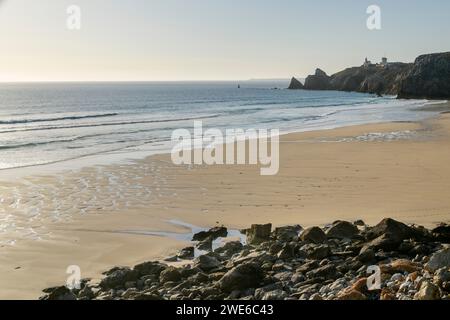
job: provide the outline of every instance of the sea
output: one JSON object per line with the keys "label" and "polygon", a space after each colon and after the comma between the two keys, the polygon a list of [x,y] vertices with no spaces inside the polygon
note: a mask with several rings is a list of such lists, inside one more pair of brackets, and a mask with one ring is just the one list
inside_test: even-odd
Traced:
{"label": "sea", "polygon": [[35,166],[56,163],[93,156],[113,156],[117,159],[130,157],[134,152],[141,155],[170,152],[172,131],[181,128],[192,129],[195,121],[202,121],[204,128],[278,129],[283,133],[328,129],[352,125],[392,121],[416,121],[431,115],[427,112],[420,112],[416,110],[429,102],[425,100],[399,100],[392,96],[380,97],[369,94],[327,91],[286,90],[289,80],[248,80],[250,81],[199,82],[61,83],[0,83],[0,170]]}

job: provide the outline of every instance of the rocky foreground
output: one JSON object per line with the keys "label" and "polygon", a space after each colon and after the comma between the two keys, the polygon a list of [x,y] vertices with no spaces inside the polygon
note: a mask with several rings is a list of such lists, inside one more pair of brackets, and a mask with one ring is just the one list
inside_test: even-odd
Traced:
{"label": "rocky foreground", "polygon": [[[246,231],[248,245],[240,242],[229,242],[212,252],[213,240],[227,236],[227,228],[218,227],[194,235],[195,245],[208,252],[194,259],[195,247],[185,248],[170,260],[186,260],[186,266],[178,268],[159,262],[147,262],[137,265],[133,268],[117,267],[105,272],[101,283],[92,283],[88,280],[83,280],[80,289],[70,290],[64,286],[43,290],[47,294],[40,299],[49,300],[112,300],[116,299],[149,300],[236,299],[251,300],[431,300],[450,299],[450,245],[450,226],[442,225],[432,230],[416,226],[409,226],[391,219],[385,219],[373,228],[361,221],[351,222],[338,221],[324,228],[315,227],[304,229],[298,225],[278,228],[272,231],[271,225],[254,225]],[[369,291],[367,279],[369,268],[381,271],[381,288]]]}

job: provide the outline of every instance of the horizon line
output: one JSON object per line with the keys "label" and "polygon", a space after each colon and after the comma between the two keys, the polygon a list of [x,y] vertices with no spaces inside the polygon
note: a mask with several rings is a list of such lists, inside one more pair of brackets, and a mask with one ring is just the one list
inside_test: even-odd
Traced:
{"label": "horizon line", "polygon": [[292,78],[251,78],[249,79],[192,79],[170,80],[15,80],[17,81],[0,80],[0,84],[40,83],[153,83],[157,83],[155,82],[164,83],[187,82],[237,82],[260,81],[288,81]]}

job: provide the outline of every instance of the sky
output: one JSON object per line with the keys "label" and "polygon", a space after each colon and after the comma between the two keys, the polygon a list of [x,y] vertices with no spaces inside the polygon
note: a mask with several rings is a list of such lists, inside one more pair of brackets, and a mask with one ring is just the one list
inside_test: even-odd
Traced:
{"label": "sky", "polygon": [[[0,0],[0,81],[168,81],[191,80],[235,80],[304,77],[319,67],[331,74],[350,66],[361,65],[366,56],[373,61],[378,61],[385,55],[391,61],[411,62],[420,54],[435,52],[450,51],[450,0],[314,0],[65,0]],[[381,10],[381,30],[369,30],[366,25],[368,5],[378,5]],[[67,29],[67,7],[77,5],[81,10],[81,30]]]}

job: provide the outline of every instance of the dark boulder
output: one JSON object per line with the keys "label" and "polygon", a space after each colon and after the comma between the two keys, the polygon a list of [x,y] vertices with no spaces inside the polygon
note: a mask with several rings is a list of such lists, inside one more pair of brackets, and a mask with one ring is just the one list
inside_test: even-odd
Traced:
{"label": "dark boulder", "polygon": [[135,266],[133,269],[137,274],[136,275],[137,277],[141,277],[150,275],[154,275],[158,278],[160,274],[166,267],[166,266],[158,262],[145,262]]}
{"label": "dark boulder", "polygon": [[177,282],[181,280],[182,278],[182,276],[180,272],[177,268],[173,267],[169,267],[160,273],[160,281],[161,283],[172,282]]}
{"label": "dark boulder", "polygon": [[251,226],[251,227],[247,232],[247,240],[249,244],[251,244],[255,245],[270,240],[270,236],[272,227],[272,224],[259,225],[255,224]]}
{"label": "dark boulder", "polygon": [[195,262],[194,266],[206,272],[208,272],[214,269],[218,268],[222,266],[221,262],[215,257],[211,255],[202,255],[195,260]]}
{"label": "dark boulder", "polygon": [[317,227],[313,227],[305,229],[302,233],[300,237],[302,241],[314,243],[319,244],[323,243],[327,241],[327,237],[326,235],[321,228]]}
{"label": "dark boulder", "polygon": [[106,289],[124,288],[126,282],[135,281],[139,278],[139,274],[136,270],[128,268],[115,268],[105,273],[106,276],[99,284],[101,288]]}
{"label": "dark boulder", "polygon": [[50,288],[43,290],[43,292],[48,294],[40,298],[40,300],[77,300],[77,298],[75,294],[69,289],[65,286],[59,286],[61,287],[56,287]]}
{"label": "dark boulder", "polygon": [[435,228],[431,231],[433,236],[437,242],[438,241],[444,243],[450,243],[450,225],[447,225],[443,224]]}
{"label": "dark boulder", "polygon": [[213,242],[214,240],[212,236],[210,236],[197,243],[195,247],[199,250],[203,251],[207,251],[211,252],[213,247]]}
{"label": "dark boulder", "polygon": [[185,260],[192,259],[194,258],[195,251],[195,248],[193,247],[187,247],[183,249],[177,254],[178,258],[183,259],[187,259]]}
{"label": "dark boulder", "polygon": [[363,247],[360,252],[360,255],[364,255],[366,250],[371,250],[375,252],[379,250],[388,251],[392,251],[398,249],[398,248],[402,242],[402,240],[398,238],[398,236],[389,233],[385,233],[368,243],[364,246]]}
{"label": "dark boulder", "polygon": [[327,230],[326,234],[328,238],[346,239],[346,238],[350,239],[352,238],[359,233],[359,231],[357,227],[353,224],[349,222],[345,221],[337,221],[332,225],[330,229]]}
{"label": "dark boulder", "polygon": [[377,225],[369,230],[366,234],[367,238],[371,240],[381,236],[385,234],[389,234],[389,238],[395,238],[396,240],[401,242],[402,240],[414,238],[419,238],[422,236],[418,230],[408,226],[405,224],[397,221],[393,219],[388,218],[383,220]]}
{"label": "dark boulder", "polygon": [[296,226],[289,226],[279,227],[275,228],[274,232],[273,233],[273,237],[278,240],[285,242],[290,242],[288,241],[296,240],[298,237],[301,230],[302,232],[302,227],[298,225]]}
{"label": "dark boulder", "polygon": [[293,246],[288,243],[286,243],[278,253],[277,255],[278,259],[284,260],[291,259],[295,256],[295,250]]}
{"label": "dark boulder", "polygon": [[228,233],[227,228],[223,227],[215,227],[207,231],[202,231],[198,233],[194,234],[192,241],[202,241],[208,238],[211,238],[216,239],[222,237],[227,237]]}
{"label": "dark boulder", "polygon": [[243,249],[243,246],[241,242],[239,241],[230,241],[232,242],[227,242],[226,244],[219,248],[215,250],[215,254],[216,253],[226,256],[231,256],[239,252]]}
{"label": "dark boulder", "polygon": [[226,273],[219,281],[219,285],[221,289],[225,292],[231,292],[234,290],[242,290],[250,288],[257,288],[264,277],[264,273],[258,264],[254,263],[244,263],[237,266]]}

